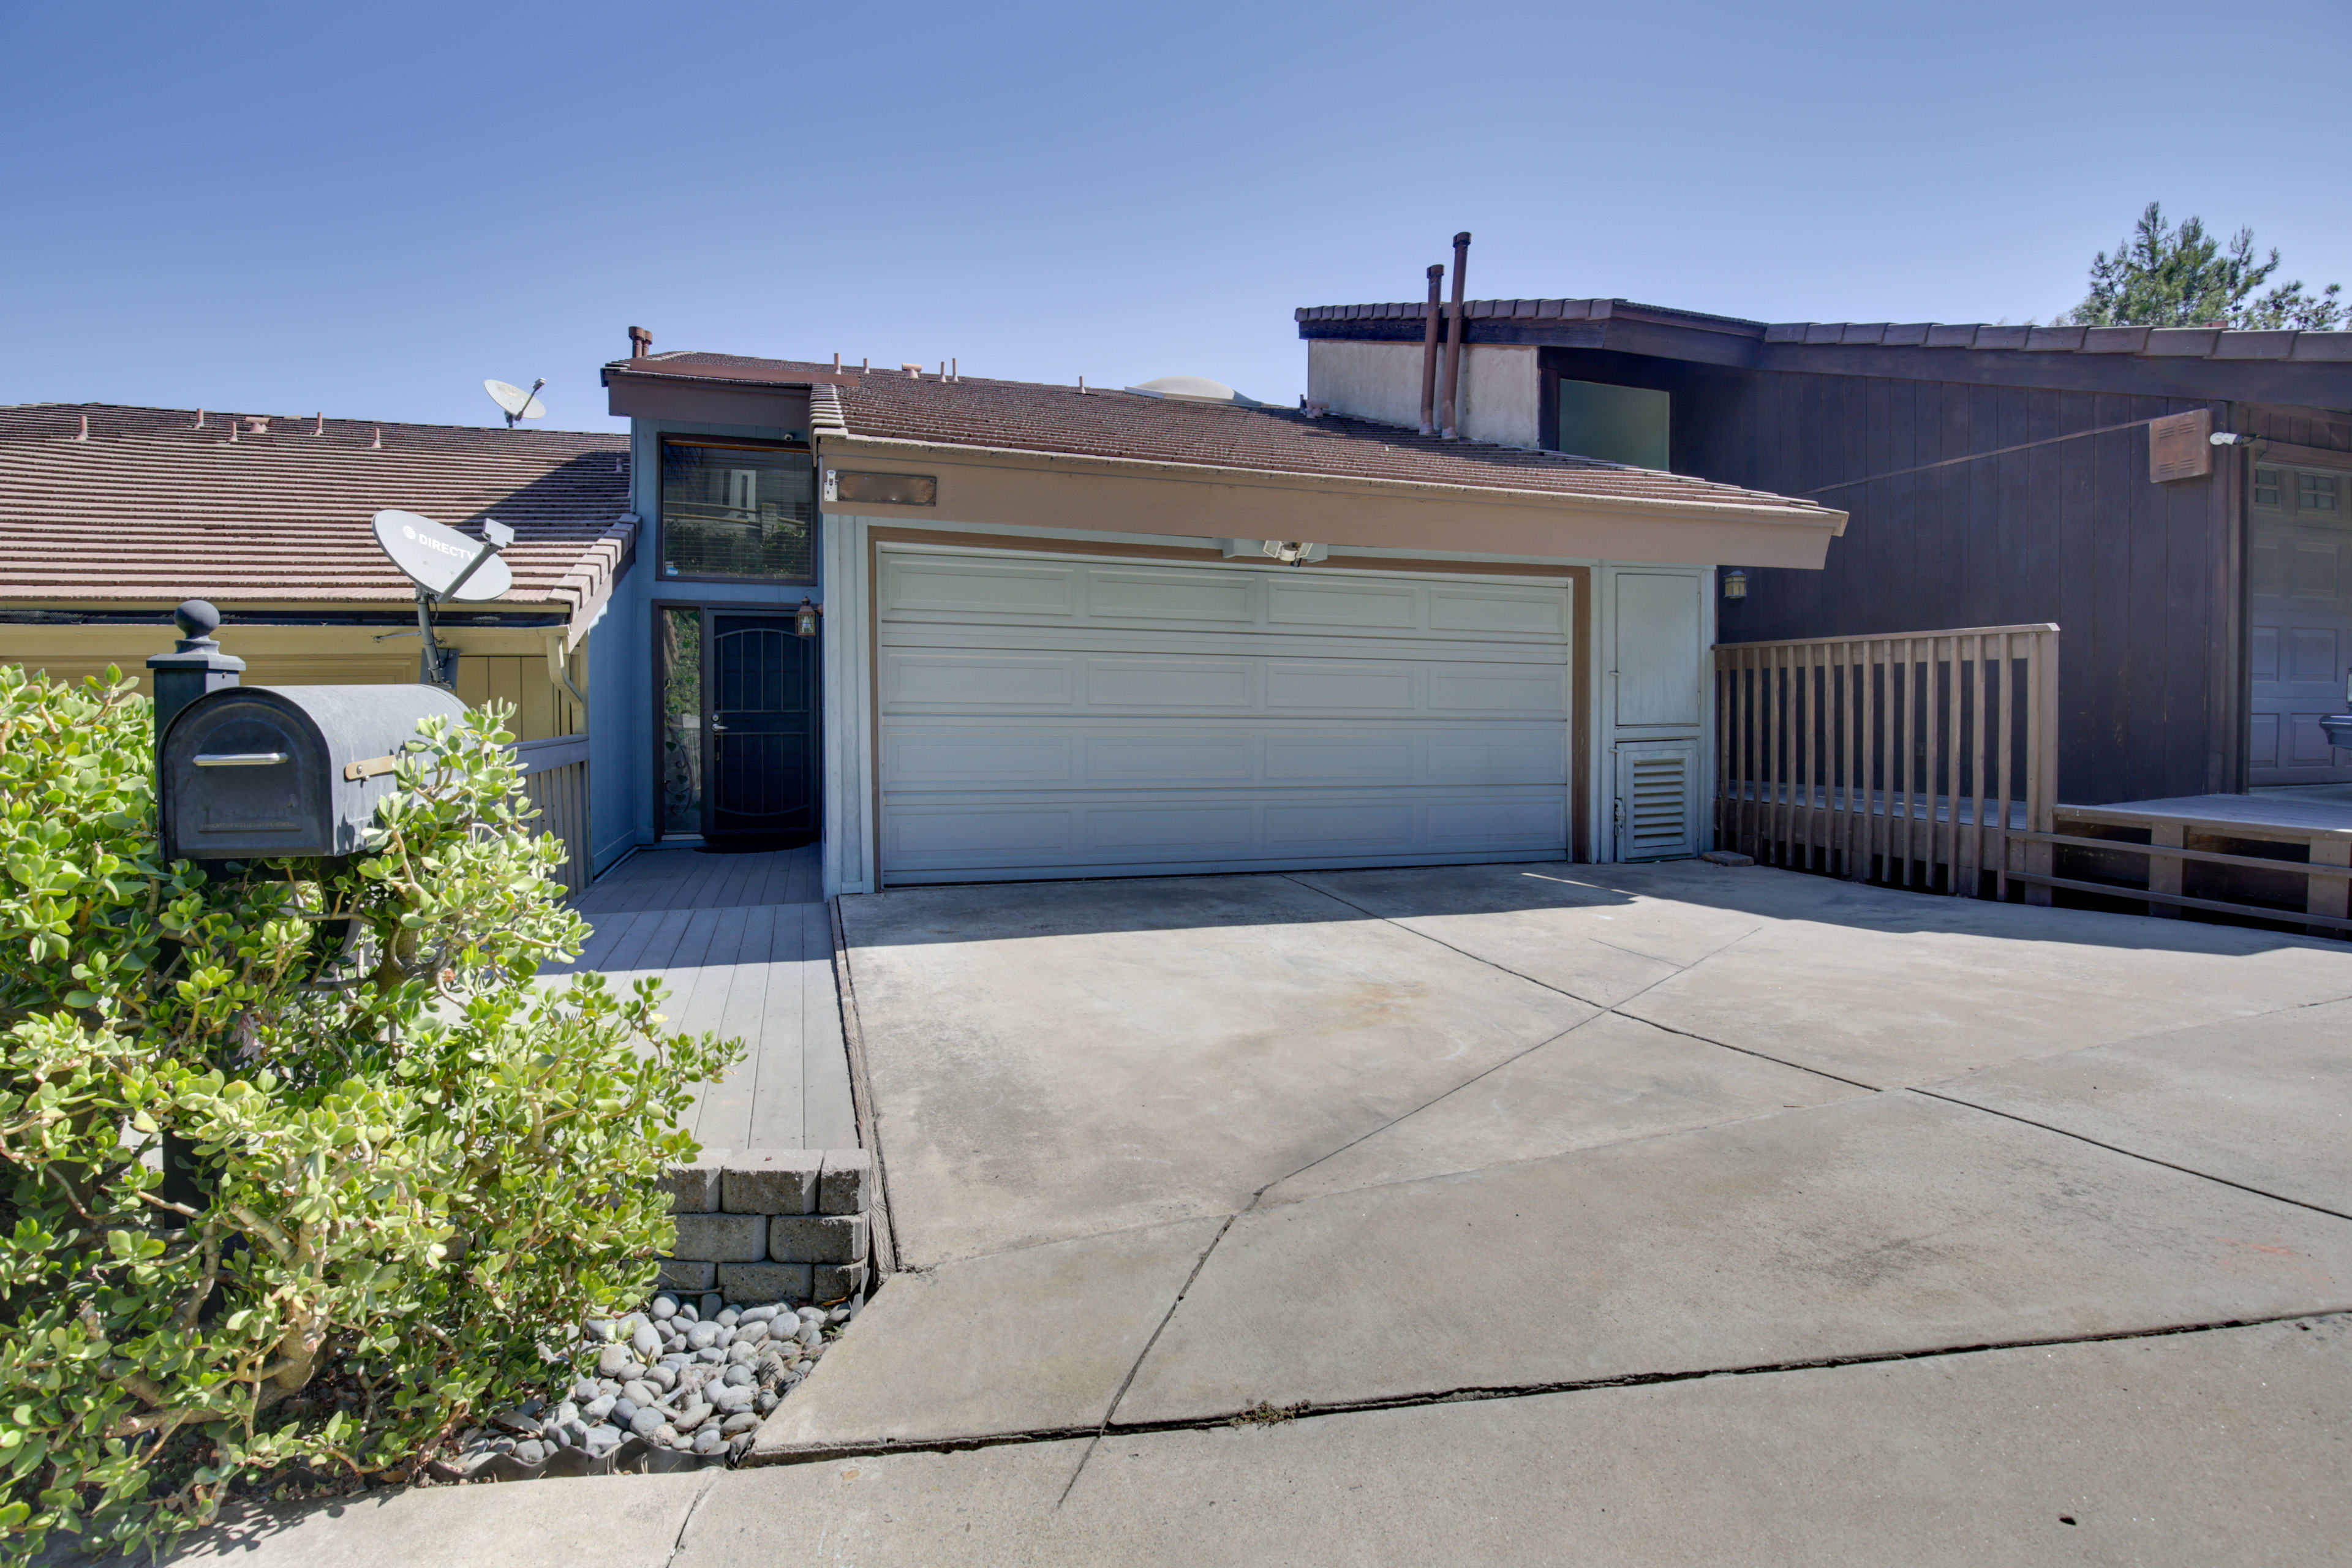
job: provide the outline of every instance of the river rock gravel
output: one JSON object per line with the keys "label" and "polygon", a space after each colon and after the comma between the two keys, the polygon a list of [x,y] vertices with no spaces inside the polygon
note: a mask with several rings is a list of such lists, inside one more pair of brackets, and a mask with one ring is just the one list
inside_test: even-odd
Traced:
{"label": "river rock gravel", "polygon": [[504,1480],[634,1469],[661,1470],[731,1464],[748,1451],[761,1420],[806,1376],[855,1311],[850,1306],[738,1305],[662,1291],[641,1311],[584,1323],[575,1350],[594,1359],[593,1375],[564,1372],[545,1395],[495,1413],[461,1436],[456,1459],[435,1462],[430,1472],[441,1480]]}

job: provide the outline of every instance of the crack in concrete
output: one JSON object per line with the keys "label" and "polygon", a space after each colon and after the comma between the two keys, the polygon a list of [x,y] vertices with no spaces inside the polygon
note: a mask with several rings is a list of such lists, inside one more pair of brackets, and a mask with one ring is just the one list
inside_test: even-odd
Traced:
{"label": "crack in concrete", "polygon": [[695,1494],[682,1520],[671,1550],[665,1561],[665,1568],[674,1564],[686,1546],[688,1531],[700,1508],[726,1471],[723,1468],[711,1469],[709,1478]]}
{"label": "crack in concrete", "polygon": [[[1745,1377],[1936,1360],[2010,1351],[2141,1342],[2288,1323],[2313,1322],[2352,1314],[2352,1300],[2344,1303],[2265,1315],[2066,1335],[1998,1340],[1745,1364],[1505,1384],[1475,1384],[1320,1404],[1309,1403],[1297,1412],[1297,1421],[1456,1404],[1488,1402],[1694,1382],[1720,1377]],[[845,1444],[772,1457],[771,1464],[797,1464],[902,1454],[969,1452],[990,1447],[1090,1439],[1085,1454],[1060,1498],[1065,1501],[1095,1448],[1108,1436],[1227,1429],[1248,1405],[1198,1415],[1084,1427],[1041,1428],[940,1438]]]}
{"label": "crack in concrete", "polygon": [[[1058,1510],[1076,1483],[1104,1434],[1108,1432],[1118,1406],[1144,1363],[1208,1260],[1240,1215],[1228,1215],[1208,1245],[1204,1247],[1143,1347],[1139,1351],[1106,1408],[1105,1415],[1057,1500],[1055,1507]],[[1262,1188],[1252,1197],[1252,1208],[1265,1189]]]}
{"label": "crack in concrete", "polygon": [[2352,1220],[2352,1214],[2246,1184],[2100,1140],[2069,1129],[1931,1089],[1912,1085],[1908,1092],[2033,1127],[2124,1156],[2256,1195],[2340,1219]]}

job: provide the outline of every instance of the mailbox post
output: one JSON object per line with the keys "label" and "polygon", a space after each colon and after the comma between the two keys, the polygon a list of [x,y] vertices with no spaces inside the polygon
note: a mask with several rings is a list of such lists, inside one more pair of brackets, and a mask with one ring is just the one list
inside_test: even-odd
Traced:
{"label": "mailbox post", "polygon": [[241,658],[223,653],[213,634],[221,622],[220,612],[207,601],[189,600],[178,605],[173,618],[182,636],[173,652],[154,656],[146,660],[153,689],[152,716],[156,754],[160,765],[164,734],[174,717],[192,701],[212,691],[238,685],[245,663]]}

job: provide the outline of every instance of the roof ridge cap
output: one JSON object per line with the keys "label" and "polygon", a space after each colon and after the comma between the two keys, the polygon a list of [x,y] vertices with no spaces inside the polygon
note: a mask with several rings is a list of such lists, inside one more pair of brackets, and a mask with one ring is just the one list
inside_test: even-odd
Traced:
{"label": "roof ridge cap", "polygon": [[845,436],[849,434],[845,419],[845,410],[837,386],[829,383],[817,383],[810,387],[810,429],[812,437],[832,435]]}

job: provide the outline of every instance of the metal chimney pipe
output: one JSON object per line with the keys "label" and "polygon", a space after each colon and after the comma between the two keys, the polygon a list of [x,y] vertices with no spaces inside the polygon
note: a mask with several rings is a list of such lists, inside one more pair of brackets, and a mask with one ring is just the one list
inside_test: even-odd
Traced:
{"label": "metal chimney pipe", "polygon": [[1427,268],[1427,299],[1425,315],[1424,348],[1420,409],[1419,434],[1424,437],[1432,435],[1436,427],[1434,408],[1441,309],[1441,281],[1445,269],[1442,264],[1433,264]]}
{"label": "metal chimney pipe", "polygon": [[1469,231],[1461,231],[1454,237],[1454,254],[1451,297],[1451,318],[1445,361],[1442,428],[1443,438],[1458,439],[1457,405],[1464,332],[1464,298],[1467,252],[1472,237]]}
{"label": "metal chimney pipe", "polygon": [[631,358],[645,357],[650,355],[652,338],[650,331],[643,327],[632,325],[627,331],[631,344]]}

